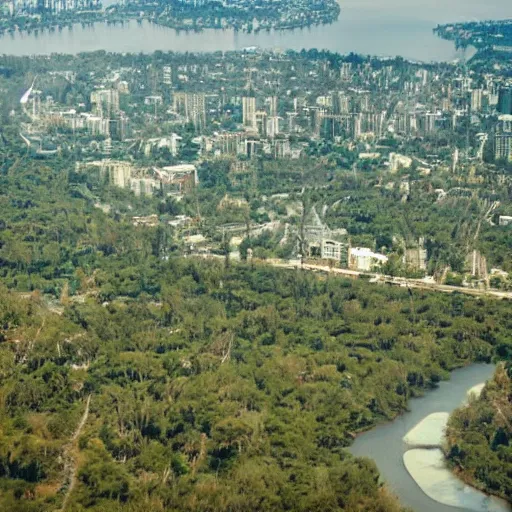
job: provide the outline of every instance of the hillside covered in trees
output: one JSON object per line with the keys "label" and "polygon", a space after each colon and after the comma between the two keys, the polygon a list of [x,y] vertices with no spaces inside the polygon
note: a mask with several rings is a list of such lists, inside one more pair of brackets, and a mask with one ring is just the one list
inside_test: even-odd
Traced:
{"label": "hillside covered in trees", "polygon": [[452,416],[449,423],[447,433],[449,459],[455,466],[462,477],[472,484],[488,492],[512,501],[512,368],[510,364],[499,366],[494,377],[485,387],[482,394],[478,399],[472,400],[470,404],[457,410]]}
{"label": "hillside covered in trees", "polygon": [[136,228],[119,216],[108,216],[75,195],[64,171],[6,156],[2,175],[0,253],[3,286],[0,290],[0,510],[19,511],[70,510],[189,511],[356,511],[393,511],[401,508],[379,483],[375,463],[350,456],[345,450],[356,433],[404,411],[409,397],[421,394],[449,375],[450,369],[495,357],[510,358],[512,352],[510,303],[394,288],[255,265],[234,266],[229,262],[177,257],[159,258],[160,228]]}

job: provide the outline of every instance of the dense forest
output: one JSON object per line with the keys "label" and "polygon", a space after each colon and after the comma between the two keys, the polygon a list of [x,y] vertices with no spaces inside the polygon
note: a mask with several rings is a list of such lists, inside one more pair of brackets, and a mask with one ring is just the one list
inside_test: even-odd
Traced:
{"label": "dense forest", "polygon": [[[80,66],[80,73],[105,72],[112,61],[128,65],[162,57],[99,55],[37,59],[0,58],[0,84],[5,92],[0,113],[0,510],[17,512],[68,511],[189,512],[341,511],[394,512],[403,508],[380,481],[377,466],[369,459],[354,458],[346,449],[358,433],[405,411],[409,399],[433,388],[454,369],[477,361],[512,360],[512,321],[510,302],[410,289],[272,267],[253,261],[236,265],[228,256],[208,259],[182,256],[180,236],[164,221],[166,215],[195,215],[201,205],[201,227],[207,235],[223,222],[262,222],[261,195],[289,190],[291,199],[306,207],[329,205],[325,218],[333,228],[346,228],[353,241],[390,249],[397,234],[404,238],[426,237],[435,262],[448,263],[456,270],[463,265],[467,239],[481,232],[480,246],[491,262],[510,272],[510,230],[480,222],[490,201],[509,202],[512,191],[493,182],[471,185],[471,197],[450,197],[439,203],[435,189],[456,187],[455,177],[425,178],[425,191],[411,190],[411,200],[402,204],[399,187],[386,189],[372,169],[352,168],[355,159],[327,144],[317,146],[301,162],[301,172],[280,162],[258,159],[249,187],[231,181],[227,162],[199,164],[200,186],[180,202],[158,196],[142,199],[75,172],[76,156],[66,151],[52,159],[37,158],[25,147],[11,113],[33,73],[47,74],[51,62],[61,70]],[[454,432],[451,456],[495,492],[510,493],[510,485],[498,467],[510,467],[509,427],[488,411],[497,404],[506,412],[498,383],[509,382],[501,372],[484,393],[492,405],[477,402],[454,417],[467,414],[477,430],[490,418],[481,435],[471,429],[459,441]],[[89,96],[90,89],[73,90],[59,78],[50,92],[68,106]],[[249,241],[257,256],[272,256],[281,238],[262,235]],[[217,206],[226,194],[241,193],[249,207],[225,212]],[[157,227],[135,227],[132,217],[158,211],[162,220]],[[480,457],[491,463],[479,472],[468,463]],[[471,455],[475,438],[487,452]],[[412,179],[419,179],[419,170],[410,169]],[[109,214],[97,206],[112,205]],[[287,209],[276,201],[271,208]]]}
{"label": "dense forest", "polygon": [[379,483],[377,468],[370,460],[352,458],[345,450],[356,434],[405,410],[408,398],[424,392],[449,376],[449,370],[477,361],[512,357],[510,303],[395,288],[256,265],[233,265],[229,260],[209,261],[175,256],[159,257],[162,229],[136,228],[120,217],[106,215],[75,195],[67,173],[24,158],[5,156],[1,190],[0,260],[3,284],[0,293],[0,429],[0,509],[13,511],[72,510],[264,511],[269,510],[318,511],[400,511],[399,505]]}
{"label": "dense forest", "polygon": [[486,384],[481,397],[472,400],[469,405],[459,409],[452,415],[447,429],[448,457],[462,477],[470,483],[488,492],[512,501],[512,365],[508,364],[499,366],[493,379]]}

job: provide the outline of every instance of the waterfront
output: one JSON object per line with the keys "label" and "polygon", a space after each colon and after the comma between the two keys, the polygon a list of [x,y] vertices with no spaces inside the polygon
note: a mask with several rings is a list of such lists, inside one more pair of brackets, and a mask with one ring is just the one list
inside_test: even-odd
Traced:
{"label": "waterfront", "polygon": [[[445,505],[426,495],[408,472],[404,464],[403,457],[411,447],[406,444],[403,439],[422,420],[428,415],[451,412],[465,401],[468,390],[491,377],[495,369],[495,365],[476,364],[466,368],[454,371],[449,381],[440,383],[439,388],[427,393],[424,397],[411,400],[409,411],[394,421],[377,427],[357,437],[350,451],[353,455],[370,457],[376,462],[382,478],[403,504],[419,512],[452,512],[470,510],[477,512],[488,512],[492,510],[506,510],[504,503],[494,498],[482,501],[477,493],[465,495],[464,508]],[[455,493],[452,483],[447,481],[445,486],[436,485],[436,491],[452,498]],[[425,445],[431,445],[428,440]],[[419,459],[415,463],[422,463]],[[439,472],[434,475],[438,477]]]}
{"label": "waterfront", "polygon": [[375,0],[350,0],[341,2],[342,11],[338,21],[332,25],[285,32],[236,33],[232,30],[206,30],[202,32],[179,32],[145,22],[139,24],[134,21],[115,26],[100,24],[90,27],[74,26],[72,30],[66,28],[61,31],[39,33],[6,35],[0,38],[0,53],[16,55],[47,54],[58,52],[73,53],[100,50],[116,52],[191,51],[219,51],[237,50],[252,46],[286,49],[318,48],[344,53],[353,52],[387,57],[399,55],[412,60],[429,61],[450,61],[462,57],[461,52],[456,52],[452,43],[439,38],[431,31],[439,23],[464,21],[476,19],[501,18],[512,17],[512,4],[506,0],[495,0],[484,5],[476,0],[452,0],[443,3],[442,9],[433,8],[430,0],[417,0],[410,2],[403,0],[388,0],[384,2]]}

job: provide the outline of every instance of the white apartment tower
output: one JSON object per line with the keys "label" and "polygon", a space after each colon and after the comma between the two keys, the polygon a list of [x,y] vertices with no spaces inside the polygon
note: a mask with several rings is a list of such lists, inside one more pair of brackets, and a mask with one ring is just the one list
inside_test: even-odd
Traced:
{"label": "white apartment tower", "polygon": [[199,131],[203,130],[206,126],[206,104],[205,95],[202,93],[186,93],[180,92],[174,94],[174,111],[186,118],[188,122],[192,122],[196,130]]}
{"label": "white apartment tower", "polygon": [[483,92],[482,89],[475,89],[471,91],[471,111],[473,112],[477,112],[481,111],[482,107]]}
{"label": "white apartment tower", "polygon": [[94,114],[104,118],[109,118],[119,113],[120,108],[119,99],[119,91],[116,89],[101,89],[92,92],[91,97],[92,111]]}
{"label": "white apartment tower", "polygon": [[253,131],[257,131],[256,110],[256,97],[242,97],[243,119],[243,124],[245,128]]}
{"label": "white apartment tower", "polygon": [[171,86],[172,84],[172,70],[171,66],[164,66],[163,69],[163,80],[162,80],[164,85]]}
{"label": "white apartment tower", "polygon": [[512,163],[512,115],[500,115],[495,137],[495,158],[498,160],[506,160]]}

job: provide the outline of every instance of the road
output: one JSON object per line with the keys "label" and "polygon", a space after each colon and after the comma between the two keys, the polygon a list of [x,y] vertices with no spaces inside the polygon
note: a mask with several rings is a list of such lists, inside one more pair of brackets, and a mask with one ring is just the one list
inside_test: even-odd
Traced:
{"label": "road", "polygon": [[[419,289],[449,293],[457,292],[468,295],[483,297],[491,297],[499,299],[512,299],[512,292],[501,291],[494,289],[476,289],[456,286],[452,286],[441,284],[428,280],[397,277],[370,272],[366,272],[307,263],[303,263],[299,260],[293,260],[271,259],[262,260],[258,259],[255,263],[272,266],[277,268],[292,269],[296,270],[300,268],[303,270],[340,275],[356,279],[362,276],[371,283],[375,283],[386,284],[414,289]],[[199,255],[203,258],[224,259],[224,256],[209,253]]]}
{"label": "road", "polygon": [[384,283],[397,286],[428,290],[438,291],[448,293],[458,292],[469,295],[487,297],[493,297],[501,299],[512,299],[512,292],[507,292],[496,290],[485,290],[454,286],[450,286],[420,279],[415,279],[389,276],[370,272],[364,272],[346,269],[336,268],[332,268],[328,266],[308,263],[301,264],[300,260],[265,260],[263,263],[271,265],[275,267],[293,269],[301,268],[304,270],[342,275],[353,278],[358,278],[361,276],[369,277],[370,282],[379,283]]}

